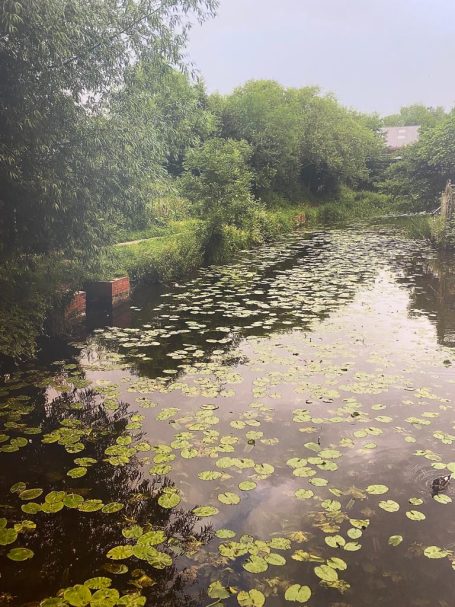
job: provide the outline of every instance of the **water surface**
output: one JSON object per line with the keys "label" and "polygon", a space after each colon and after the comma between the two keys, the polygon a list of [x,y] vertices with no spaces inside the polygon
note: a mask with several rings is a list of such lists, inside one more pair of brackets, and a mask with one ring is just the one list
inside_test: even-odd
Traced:
{"label": "water surface", "polygon": [[219,605],[287,606],[296,598],[313,607],[416,606],[453,606],[455,547],[454,484],[439,494],[432,494],[431,480],[455,470],[455,454],[453,346],[455,342],[455,284],[452,260],[436,254],[426,243],[408,240],[394,225],[367,225],[295,234],[278,243],[241,254],[233,265],[207,268],[158,296],[150,290],[139,291],[120,326],[100,329],[81,342],[67,345],[56,357],[49,346],[39,367],[7,376],[1,387],[0,423],[0,605],[87,605],[109,607],[117,604],[179,607]]}

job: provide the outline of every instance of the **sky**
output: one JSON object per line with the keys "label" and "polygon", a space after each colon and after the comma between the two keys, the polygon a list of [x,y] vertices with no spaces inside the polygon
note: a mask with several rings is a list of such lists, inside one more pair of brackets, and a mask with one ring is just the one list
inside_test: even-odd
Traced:
{"label": "sky", "polygon": [[317,84],[324,92],[334,93],[343,104],[365,112],[396,113],[401,106],[417,103],[434,106],[442,105],[448,108],[455,105],[455,0],[221,0],[217,18],[192,28],[188,49],[189,57],[204,79],[209,92],[228,93],[250,79],[274,79],[286,86],[299,87]]}

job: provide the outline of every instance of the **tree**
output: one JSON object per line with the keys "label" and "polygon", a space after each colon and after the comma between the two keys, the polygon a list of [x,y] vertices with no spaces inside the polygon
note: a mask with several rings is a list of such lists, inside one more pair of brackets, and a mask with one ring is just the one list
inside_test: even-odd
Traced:
{"label": "tree", "polygon": [[436,107],[429,107],[419,104],[415,104],[408,106],[403,106],[398,114],[391,115],[384,117],[384,126],[408,126],[419,125],[423,128],[427,128],[435,126],[445,118],[446,114],[444,108],[440,106]]}
{"label": "tree", "polygon": [[353,186],[368,182],[370,166],[383,149],[383,143],[378,133],[379,128],[377,119],[365,116],[342,107],[332,96],[322,96],[317,88],[309,87],[300,89],[284,88],[274,81],[252,81],[234,91],[232,95],[222,98],[216,96],[211,99],[211,107],[220,117],[222,136],[248,140],[252,148],[251,164],[254,174],[255,193],[266,198],[272,191],[296,199],[303,193],[322,194],[334,194],[342,184]]}
{"label": "tree", "polygon": [[139,0],[122,4],[110,1],[62,0],[5,0],[0,10],[0,80],[2,84],[0,95],[0,175],[2,223],[0,237],[0,258],[28,253],[46,253],[57,250],[79,254],[89,253],[103,242],[103,218],[117,204],[122,204],[122,193],[143,169],[140,163],[129,162],[137,144],[137,132],[123,129],[124,123],[114,123],[109,112],[109,94],[123,85],[126,69],[141,59],[161,57],[178,64],[182,57],[181,50],[188,26],[188,16],[191,11],[201,19],[214,11],[217,0]]}
{"label": "tree", "polygon": [[439,197],[449,179],[455,180],[455,110],[452,110],[445,119],[434,126],[425,130],[416,144],[404,148],[401,160],[390,166],[386,173],[382,185],[382,189],[398,201],[405,202],[412,210],[432,210],[438,206]]}
{"label": "tree", "polygon": [[251,155],[251,148],[247,142],[228,139],[213,138],[208,140],[198,148],[189,149],[184,161],[185,172],[181,179],[182,192],[194,203],[198,215],[206,221],[208,228],[209,242],[221,237],[223,225],[229,224],[239,227],[245,226],[254,211],[255,203],[251,195],[252,173],[248,165],[248,161]]}

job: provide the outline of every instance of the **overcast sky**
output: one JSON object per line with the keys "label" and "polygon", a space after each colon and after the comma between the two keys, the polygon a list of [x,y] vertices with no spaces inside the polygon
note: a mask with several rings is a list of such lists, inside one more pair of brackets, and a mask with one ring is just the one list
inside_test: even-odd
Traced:
{"label": "overcast sky", "polygon": [[216,19],[193,27],[188,54],[204,78],[209,92],[218,91],[226,93],[249,79],[274,79],[287,86],[319,85],[324,91],[333,92],[343,104],[365,111],[377,111],[383,114],[396,112],[401,106],[416,102],[451,107],[455,104],[455,0],[220,0],[220,8]]}

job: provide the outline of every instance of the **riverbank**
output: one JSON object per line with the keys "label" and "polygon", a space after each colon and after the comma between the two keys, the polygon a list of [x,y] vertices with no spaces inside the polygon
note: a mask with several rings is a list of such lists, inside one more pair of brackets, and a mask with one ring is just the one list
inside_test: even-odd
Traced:
{"label": "riverbank", "polygon": [[[191,218],[167,221],[165,225],[147,232],[133,233],[130,244],[124,242],[125,234],[120,235],[122,240],[80,263],[57,256],[28,258],[27,263],[2,268],[0,276],[2,299],[0,306],[0,356],[16,359],[29,358],[36,353],[36,338],[42,334],[58,334],[66,331],[62,318],[64,309],[73,293],[83,288],[88,281],[110,279],[127,275],[134,287],[144,283],[164,283],[182,278],[208,263],[226,263],[239,251],[270,242],[300,226],[312,227],[321,224],[385,214],[389,211],[388,199],[384,196],[368,192],[354,192],[344,189],[339,199],[318,204],[307,202],[294,204],[281,200],[258,210],[250,224],[241,229],[231,225],[222,225],[221,238],[209,250],[206,229],[203,221]],[[151,233],[156,235],[151,238],[142,238]]]}
{"label": "riverbank", "polygon": [[[388,210],[388,201],[385,196],[369,192],[355,192],[344,190],[339,200],[316,205],[311,203],[291,204],[283,200],[277,204],[258,210],[248,227],[241,228],[231,225],[223,225],[216,243],[209,248],[206,227],[203,221],[194,219],[171,221],[162,230],[162,234],[148,238],[132,238],[130,242],[118,243],[105,251],[98,275],[98,279],[107,279],[127,275],[134,286],[143,282],[154,283],[162,283],[181,278],[202,266],[205,262],[216,263],[226,263],[240,250],[248,249],[274,240],[281,235],[303,226],[312,227],[316,225],[384,214]],[[132,233],[133,237],[147,233]]]}

